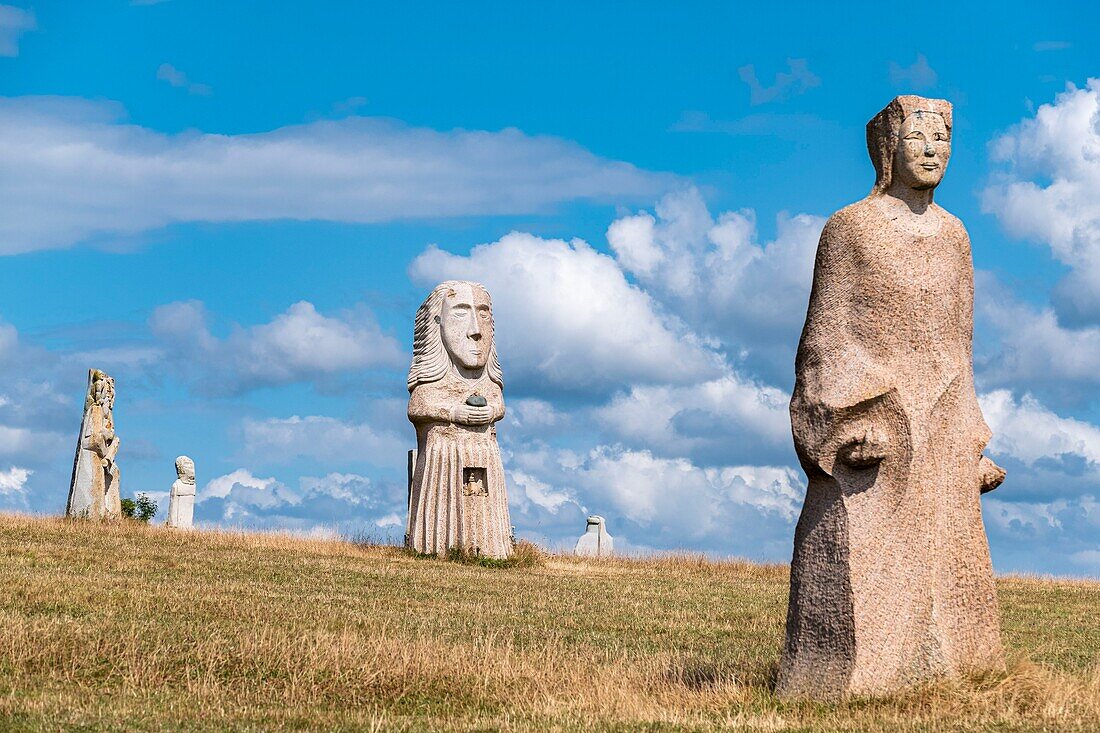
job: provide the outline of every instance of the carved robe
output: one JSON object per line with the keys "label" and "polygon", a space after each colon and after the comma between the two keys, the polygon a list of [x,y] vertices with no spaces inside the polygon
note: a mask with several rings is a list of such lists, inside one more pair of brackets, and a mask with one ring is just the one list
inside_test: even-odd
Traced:
{"label": "carved robe", "polygon": [[178,479],[172,485],[170,492],[170,498],[167,522],[167,526],[184,529],[192,527],[196,492],[196,484],[192,481],[186,481]]}
{"label": "carved robe", "polygon": [[[505,410],[501,388],[486,375],[475,381],[466,380],[450,371],[441,380],[417,385],[409,397],[408,416],[416,428],[418,449],[413,470],[407,538],[408,546],[422,553],[443,554],[453,547],[469,549],[489,557],[504,558],[512,554],[511,531],[502,461],[494,424],[504,416]],[[450,421],[453,408],[475,394],[484,397],[493,411],[492,423],[481,426],[458,425]]]}
{"label": "carved robe", "polygon": [[[837,212],[826,224],[819,245],[807,318],[796,358],[796,382],[790,409],[797,453],[810,483],[796,531],[786,647],[778,679],[779,694],[826,696],[887,691],[912,681],[972,667],[985,668],[1003,665],[998,612],[989,551],[981,516],[979,458],[991,435],[976,398],[972,369],[973,275],[969,238],[960,220],[934,206],[943,226],[931,236],[917,236],[883,213],[870,197]],[[856,469],[839,461],[838,454],[866,434],[884,448],[885,458],[878,464]]]}

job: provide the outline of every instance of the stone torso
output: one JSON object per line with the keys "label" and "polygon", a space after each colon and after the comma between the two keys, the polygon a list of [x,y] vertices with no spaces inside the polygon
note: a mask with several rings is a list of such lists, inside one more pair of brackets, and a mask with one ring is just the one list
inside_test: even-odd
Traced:
{"label": "stone torso", "polygon": [[830,266],[838,269],[829,292],[820,294],[829,312],[822,317],[835,318],[843,310],[849,339],[899,391],[907,408],[924,411],[960,373],[970,371],[972,279],[969,238],[960,221],[936,205],[927,213],[940,219],[933,233],[923,236],[869,197],[836,213],[828,226],[835,233],[830,244],[838,256]]}

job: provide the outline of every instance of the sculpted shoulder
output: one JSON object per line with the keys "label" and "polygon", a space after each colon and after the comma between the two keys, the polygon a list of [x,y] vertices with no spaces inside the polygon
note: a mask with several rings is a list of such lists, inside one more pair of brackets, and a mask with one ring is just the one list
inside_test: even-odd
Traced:
{"label": "sculpted shoulder", "polygon": [[882,218],[869,197],[848,205],[832,214],[826,222],[822,232],[819,249],[829,249],[829,244],[843,242],[848,254],[868,240],[871,233],[881,230]]}
{"label": "sculpted shoulder", "polygon": [[843,207],[831,215],[827,221],[825,227],[825,231],[841,229],[865,222],[868,218],[876,215],[871,204],[870,196]]}

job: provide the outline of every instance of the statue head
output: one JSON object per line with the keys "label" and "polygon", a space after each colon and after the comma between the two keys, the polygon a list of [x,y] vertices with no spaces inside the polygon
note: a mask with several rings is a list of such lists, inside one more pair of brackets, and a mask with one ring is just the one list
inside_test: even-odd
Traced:
{"label": "statue head", "polygon": [[105,412],[111,411],[113,407],[114,395],[114,380],[105,373],[97,369],[92,369],[90,372],[90,383],[89,396],[94,403],[103,408]]}
{"label": "statue head", "polygon": [[190,458],[186,456],[179,456],[175,461],[175,466],[178,478],[187,483],[195,483],[195,468],[194,461]]}
{"label": "statue head", "polygon": [[412,391],[418,384],[438,381],[453,367],[458,367],[467,372],[485,371],[493,381],[503,388],[503,378],[496,351],[491,299],[486,289],[481,284],[467,281],[446,281],[435,288],[417,311],[414,329],[413,358],[407,381],[408,390]]}
{"label": "statue head", "polygon": [[952,105],[947,100],[925,98],[913,95],[903,95],[895,98],[867,124],[867,143],[870,156],[876,170],[876,181],[871,194],[882,194],[894,183],[916,189],[933,189],[941,182],[951,153]]}

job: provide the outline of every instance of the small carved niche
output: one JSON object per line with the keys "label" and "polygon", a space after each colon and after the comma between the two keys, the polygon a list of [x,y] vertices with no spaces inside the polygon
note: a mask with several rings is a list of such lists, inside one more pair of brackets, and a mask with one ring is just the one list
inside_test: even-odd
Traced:
{"label": "small carved niche", "polygon": [[463,469],[463,494],[467,496],[488,496],[489,492],[488,490],[486,469],[482,467],[468,467]]}

